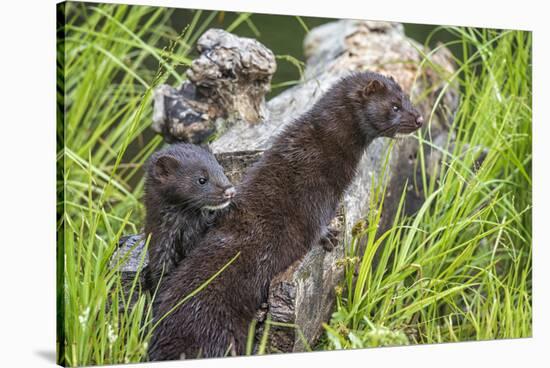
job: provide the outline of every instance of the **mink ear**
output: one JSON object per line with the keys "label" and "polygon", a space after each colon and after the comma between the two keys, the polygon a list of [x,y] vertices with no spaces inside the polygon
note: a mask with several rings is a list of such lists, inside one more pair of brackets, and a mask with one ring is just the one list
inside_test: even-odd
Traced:
{"label": "mink ear", "polygon": [[366,96],[373,95],[371,94],[382,92],[386,88],[383,82],[380,81],[376,79],[372,79],[374,80],[369,81],[364,89],[364,95]]}
{"label": "mink ear", "polygon": [[154,165],[154,176],[159,180],[164,181],[174,175],[180,165],[179,161],[171,156],[165,155],[157,158]]}

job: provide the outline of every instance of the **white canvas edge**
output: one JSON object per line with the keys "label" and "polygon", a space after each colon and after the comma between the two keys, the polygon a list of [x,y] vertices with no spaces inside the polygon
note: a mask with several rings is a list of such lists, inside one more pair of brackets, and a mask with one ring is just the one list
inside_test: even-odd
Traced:
{"label": "white canvas edge", "polygon": [[[0,58],[2,112],[0,118],[2,128],[0,149],[1,165],[0,196],[2,212],[0,267],[0,327],[1,341],[0,366],[5,367],[33,367],[54,366],[55,348],[55,68],[55,0],[16,1],[12,0],[1,4],[0,34],[2,51]],[[370,366],[434,367],[497,366],[501,367],[542,366],[548,362],[548,349],[550,345],[549,294],[546,289],[550,280],[548,223],[549,195],[548,163],[550,131],[546,108],[550,99],[548,84],[550,84],[549,34],[544,3],[539,1],[476,1],[466,0],[445,4],[441,1],[415,1],[397,0],[377,2],[342,0],[335,2],[276,0],[278,1],[204,0],[110,1],[105,2],[206,9],[217,9],[279,14],[386,20],[414,23],[463,25],[534,30],[533,105],[533,182],[533,245],[534,249],[533,264],[533,338],[370,349],[348,351],[293,354],[126,365],[119,367],[266,367],[299,366],[336,367],[345,365]]]}

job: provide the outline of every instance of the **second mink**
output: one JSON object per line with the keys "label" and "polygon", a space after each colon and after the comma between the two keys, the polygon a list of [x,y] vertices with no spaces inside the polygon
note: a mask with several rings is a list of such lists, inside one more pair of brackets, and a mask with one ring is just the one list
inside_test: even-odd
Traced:
{"label": "second mink", "polygon": [[235,195],[235,189],[224,173],[223,169],[209,148],[185,143],[177,143],[155,153],[148,160],[145,184],[145,205],[146,209],[145,236],[151,236],[149,244],[149,273],[152,287],[156,287],[160,279],[166,277],[195,245],[213,223],[218,215],[230,205]]}

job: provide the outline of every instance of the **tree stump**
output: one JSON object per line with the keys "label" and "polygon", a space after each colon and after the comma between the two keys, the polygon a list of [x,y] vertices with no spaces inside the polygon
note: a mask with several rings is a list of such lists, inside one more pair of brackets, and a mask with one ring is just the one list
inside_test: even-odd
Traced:
{"label": "tree stump", "polygon": [[[457,92],[449,82],[449,76],[455,71],[449,53],[444,47],[430,54],[423,46],[405,36],[403,26],[395,23],[352,20],[342,20],[323,25],[312,30],[303,41],[307,59],[304,81],[283,92],[264,105],[264,96],[275,68],[273,54],[258,42],[234,36],[219,30],[210,30],[200,39],[198,49],[201,54],[188,73],[195,92],[210,87],[209,93],[200,92],[199,99],[205,111],[224,111],[220,113],[201,114],[201,123],[213,132],[221,125],[225,127],[211,146],[229,178],[235,185],[239,182],[249,166],[255,162],[285,125],[309,109],[322,94],[339,78],[352,71],[370,70],[393,76],[419,107],[428,123],[422,130],[422,134],[431,136],[431,142],[447,142],[448,127],[457,104]],[[342,281],[344,270],[338,261],[343,258],[353,226],[367,215],[373,184],[389,179],[382,218],[385,224],[391,223],[405,183],[416,175],[415,166],[418,143],[417,139],[410,138],[403,141],[397,141],[390,152],[391,139],[379,139],[372,142],[362,160],[355,179],[343,198],[338,215],[331,225],[340,230],[339,245],[331,252],[326,252],[320,246],[312,248],[305,256],[272,280],[266,304],[272,321],[297,325],[309,345],[314,345],[323,332],[322,322],[329,321],[334,306],[336,286]],[[197,142],[197,135],[192,139],[180,132],[181,121],[173,118],[189,110],[193,94],[172,94],[172,87],[162,85],[156,92],[154,129],[162,134],[168,142],[182,140]],[[303,351],[305,347],[295,328],[271,326],[269,338],[269,350],[273,352]],[[407,211],[412,212],[422,203],[423,197],[411,188],[407,197]],[[244,92],[216,102],[211,96],[228,96],[240,91],[251,91],[248,101],[240,105]],[[216,72],[211,72],[212,64],[202,61],[205,54],[216,55]],[[137,247],[129,256],[132,265],[142,254]],[[136,270],[125,264],[123,271],[129,278]],[[124,254],[130,249],[128,241],[119,249],[119,255]],[[385,178],[382,169],[387,156],[389,160]],[[439,97],[440,102],[432,114],[432,106]],[[428,154],[428,159],[438,160],[440,156]],[[422,53],[429,55],[429,60],[424,62]],[[233,75],[222,71],[232,70]]]}
{"label": "tree stump", "polygon": [[233,121],[240,119],[248,123],[256,123],[266,118],[265,95],[270,89],[271,79],[276,69],[275,57],[271,51],[254,39],[239,37],[219,29],[210,29],[197,40],[197,49],[200,53],[199,57],[193,61],[191,66],[187,71],[188,80],[177,89],[167,85],[162,85],[154,91],[153,130],[163,135],[167,142],[182,141],[193,143],[202,143],[214,133],[219,133]]}

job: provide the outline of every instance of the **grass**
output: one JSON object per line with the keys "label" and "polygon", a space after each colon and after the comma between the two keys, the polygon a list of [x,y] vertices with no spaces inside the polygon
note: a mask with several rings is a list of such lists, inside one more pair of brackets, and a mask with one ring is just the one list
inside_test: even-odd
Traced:
{"label": "grass", "polygon": [[[464,60],[456,60],[459,72],[452,77],[460,86],[462,95],[452,130],[457,139],[442,150],[444,159],[438,174],[429,178],[424,165],[425,151],[419,154],[426,201],[414,217],[406,217],[402,214],[405,190],[392,228],[377,237],[384,198],[384,184],[379,185],[376,194],[371,199],[371,210],[364,227],[350,242],[345,283],[337,289],[337,309],[327,327],[327,338],[322,349],[340,349],[378,346],[526,337],[532,334],[531,285],[531,141],[531,108],[530,35],[524,32],[506,31],[502,32],[456,28],[449,28],[461,42],[464,52]],[[487,150],[487,156],[480,166],[475,166],[480,147]],[[366,241],[366,252],[358,258],[355,251],[360,240]],[[427,138],[418,133],[416,138],[429,145]],[[373,268],[373,260],[378,249],[378,266]]]}
{"label": "grass", "polygon": [[[428,201],[414,219],[398,214],[393,227],[377,238],[378,211],[370,211],[367,227],[351,240],[348,261],[345,283],[339,287],[336,311],[327,326],[321,349],[333,349],[413,343],[425,343],[530,336],[531,332],[531,182],[530,35],[522,32],[490,32],[452,28],[464,51],[463,60],[456,60],[461,72],[454,77],[463,92],[454,127],[456,144],[443,150],[445,160],[437,177],[422,176]],[[119,305],[129,306],[129,297],[122,292],[120,274],[110,269],[109,262],[121,235],[139,232],[143,215],[141,165],[162,143],[161,137],[150,134],[152,88],[159,83],[179,84],[192,55],[194,43],[221,13],[195,11],[187,28],[175,31],[170,25],[171,9],[149,7],[68,3],[64,8],[58,51],[58,261],[58,362],[70,366],[123,363],[144,361],[151,332],[150,296],[140,293],[138,282],[134,284],[135,305],[119,312]],[[249,27],[255,33],[254,15],[243,13],[230,22],[229,28]],[[473,170],[474,147],[486,147],[489,152],[481,167]],[[277,61],[290,63],[301,71],[304,63],[282,51]],[[383,206],[384,183],[380,183],[371,208]],[[365,256],[357,259],[353,251],[361,238],[367,241]],[[372,268],[371,261],[378,247],[380,251],[379,267]],[[416,136],[429,145],[429,137]],[[257,353],[265,353],[265,340]],[[302,27],[308,28],[301,18],[296,18]]]}
{"label": "grass", "polygon": [[[123,313],[119,313],[118,305],[129,305],[121,288],[120,275],[109,268],[109,260],[121,235],[139,232],[143,210],[140,201],[144,181],[137,176],[138,170],[146,159],[162,142],[159,136],[143,139],[151,120],[151,93],[153,85],[168,79],[172,84],[181,81],[179,66],[189,64],[187,56],[191,49],[188,41],[194,37],[193,28],[202,26],[200,12],[196,13],[195,22],[180,35],[164,25],[168,22],[170,11],[158,8],[103,5],[96,7],[70,2],[65,10],[64,39],[60,39],[59,49],[65,51],[57,65],[65,76],[59,97],[65,106],[63,121],[57,124],[64,127],[63,145],[58,150],[58,167],[62,168],[62,178],[58,177],[59,199],[58,210],[59,240],[58,259],[59,272],[64,277],[58,288],[58,306],[64,311],[58,318],[58,347],[58,361],[69,366],[143,361],[146,354],[150,330],[146,328],[152,319],[149,299],[136,288],[137,302]],[[156,70],[148,67],[148,63],[156,64]],[[164,73],[158,73],[159,67]]]}

